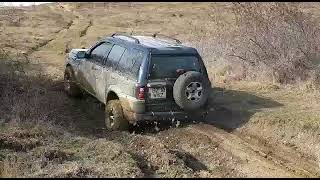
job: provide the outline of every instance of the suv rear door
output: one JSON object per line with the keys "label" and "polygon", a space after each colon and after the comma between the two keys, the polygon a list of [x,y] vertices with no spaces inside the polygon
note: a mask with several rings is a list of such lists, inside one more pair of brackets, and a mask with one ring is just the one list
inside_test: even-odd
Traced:
{"label": "suv rear door", "polygon": [[179,76],[181,74],[188,71],[195,71],[202,72],[200,60],[197,55],[181,55],[169,54],[167,55],[151,55],[151,59],[149,69],[148,83],[147,86],[148,87],[146,101],[146,111],[162,112],[173,111],[182,111],[179,106],[175,102],[173,96],[173,87],[176,80]]}

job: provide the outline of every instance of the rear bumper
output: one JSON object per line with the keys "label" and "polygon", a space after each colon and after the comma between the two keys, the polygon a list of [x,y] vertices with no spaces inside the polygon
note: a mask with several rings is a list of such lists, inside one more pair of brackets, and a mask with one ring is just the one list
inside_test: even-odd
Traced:
{"label": "rear bumper", "polygon": [[203,111],[198,111],[193,113],[181,112],[147,112],[142,114],[130,112],[125,112],[126,120],[127,118],[130,123],[134,123],[138,121],[145,121],[164,120],[200,120],[205,117],[208,113],[206,110],[201,110]]}
{"label": "rear bumper", "polygon": [[120,99],[124,114],[125,118],[131,123],[134,123],[138,121],[143,121],[164,120],[173,120],[171,119],[180,120],[199,120],[205,117],[208,113],[208,104],[207,104],[203,107],[195,112],[177,111],[154,112],[145,112],[145,101],[143,100],[138,100],[134,98],[129,99],[128,97],[124,98],[120,96]]}

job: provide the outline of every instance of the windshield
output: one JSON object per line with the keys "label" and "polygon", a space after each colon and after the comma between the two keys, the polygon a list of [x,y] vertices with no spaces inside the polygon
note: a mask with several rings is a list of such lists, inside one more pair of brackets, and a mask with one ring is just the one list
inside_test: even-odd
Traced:
{"label": "windshield", "polygon": [[165,55],[167,56],[161,55],[162,56],[158,55],[159,56],[152,56],[151,61],[150,79],[174,78],[176,78],[180,75],[177,72],[177,70],[190,71],[196,71],[200,72],[200,67],[197,56],[179,56]]}

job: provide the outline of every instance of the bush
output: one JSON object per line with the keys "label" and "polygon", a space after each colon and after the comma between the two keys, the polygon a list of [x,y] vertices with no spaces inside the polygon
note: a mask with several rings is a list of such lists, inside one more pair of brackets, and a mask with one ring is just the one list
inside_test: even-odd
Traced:
{"label": "bush", "polygon": [[274,78],[278,83],[292,83],[301,80],[303,81],[310,78],[310,71],[316,69],[317,63],[319,56],[320,40],[320,32],[316,22],[312,15],[306,13],[301,10],[300,3],[281,3],[283,2],[261,3],[251,2],[249,3],[233,3],[232,9],[235,16],[236,33],[232,45],[230,56],[235,57],[253,67],[266,67],[271,71]]}

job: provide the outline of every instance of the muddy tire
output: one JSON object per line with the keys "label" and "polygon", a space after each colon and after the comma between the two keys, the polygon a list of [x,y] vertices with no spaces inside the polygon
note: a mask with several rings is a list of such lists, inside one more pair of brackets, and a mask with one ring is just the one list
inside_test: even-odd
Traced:
{"label": "muddy tire", "polygon": [[82,94],[81,90],[75,82],[75,78],[72,69],[69,67],[68,66],[65,70],[64,77],[64,89],[67,94],[71,97],[80,97]]}
{"label": "muddy tire", "polygon": [[119,100],[110,100],[109,102],[108,100],[105,110],[105,123],[106,127],[108,130],[117,131],[127,131],[129,128],[129,123],[125,118],[123,112],[123,110],[121,104]]}
{"label": "muddy tire", "polygon": [[173,88],[173,96],[176,103],[183,109],[187,111],[194,111],[199,109],[204,106],[207,101],[210,89],[209,83],[200,72],[190,71],[181,75],[176,81]]}

